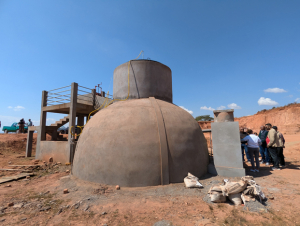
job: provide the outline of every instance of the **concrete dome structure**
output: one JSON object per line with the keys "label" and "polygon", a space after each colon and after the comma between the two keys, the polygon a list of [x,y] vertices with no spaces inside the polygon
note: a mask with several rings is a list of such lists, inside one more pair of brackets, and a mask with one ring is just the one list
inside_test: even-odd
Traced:
{"label": "concrete dome structure", "polygon": [[72,171],[73,175],[81,179],[93,182],[132,187],[139,186],[150,186],[180,182],[182,182],[188,172],[200,177],[207,172],[208,161],[208,153],[206,140],[198,124],[190,114],[181,108],[173,104],[152,97],[147,98],[117,102],[100,111],[92,117],[85,127],[78,141],[74,158]]}

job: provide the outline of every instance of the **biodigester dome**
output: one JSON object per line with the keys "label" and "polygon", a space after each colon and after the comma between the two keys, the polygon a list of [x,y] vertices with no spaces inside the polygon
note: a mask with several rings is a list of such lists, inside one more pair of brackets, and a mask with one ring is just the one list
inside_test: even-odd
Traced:
{"label": "biodigester dome", "polygon": [[88,123],[79,139],[75,154],[72,171],[75,176],[81,179],[99,183],[111,184],[115,184],[132,187],[137,186],[149,186],[172,183],[182,182],[187,173],[189,172],[199,177],[203,175],[207,172],[208,160],[208,154],[206,140],[198,124],[195,120],[188,112],[173,104],[153,98],[146,98],[142,99],[132,100],[122,102],[118,102],[98,112]]}

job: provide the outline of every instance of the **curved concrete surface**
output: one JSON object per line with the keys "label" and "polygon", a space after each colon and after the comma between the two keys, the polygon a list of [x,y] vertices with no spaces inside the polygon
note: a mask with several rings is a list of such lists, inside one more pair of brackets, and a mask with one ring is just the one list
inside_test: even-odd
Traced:
{"label": "curved concrete surface", "polygon": [[[129,78],[130,76],[130,86],[129,99],[136,99],[152,97],[172,103],[172,76],[171,69],[165,65],[155,61],[149,60],[132,60],[130,63]],[[128,95],[128,62],[119,66],[114,70],[113,89],[113,99],[125,99]]]}
{"label": "curved concrete surface", "polygon": [[200,177],[207,172],[208,160],[208,152],[205,138],[198,124],[195,120],[189,113],[177,106],[170,103],[152,98],[144,98],[146,99],[131,100],[115,103],[94,115],[87,124],[78,141],[75,154],[72,171],[73,175],[81,179],[93,182],[132,187],[141,186],[151,186],[170,183],[182,182],[188,172]]}

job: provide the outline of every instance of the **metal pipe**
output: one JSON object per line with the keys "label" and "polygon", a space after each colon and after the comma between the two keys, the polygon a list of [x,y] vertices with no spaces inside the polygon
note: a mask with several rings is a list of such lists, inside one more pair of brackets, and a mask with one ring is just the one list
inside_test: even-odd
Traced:
{"label": "metal pipe", "polygon": [[79,91],[90,94],[92,92],[89,92],[77,89],[79,90],[77,91]]}
{"label": "metal pipe", "polygon": [[[72,90],[70,89],[68,90],[66,90],[54,93],[50,93],[51,94],[56,94],[61,93]],[[49,94],[49,92],[47,93]]]}
{"label": "metal pipe", "polygon": [[[49,101],[51,102],[47,102],[47,103],[58,102],[60,101]],[[64,100],[71,100],[69,99],[61,99]]]}
{"label": "metal pipe", "polygon": [[70,95],[61,95],[57,96],[52,96],[48,97],[47,95],[47,99],[54,99],[56,98],[61,99],[59,97],[63,96],[68,97]]}
{"label": "metal pipe", "polygon": [[87,89],[92,90],[92,89],[78,85],[80,87]]}
{"label": "metal pipe", "polygon": [[48,91],[48,92],[60,89],[72,86],[70,85],[68,86],[67,86],[55,89],[51,90]]}

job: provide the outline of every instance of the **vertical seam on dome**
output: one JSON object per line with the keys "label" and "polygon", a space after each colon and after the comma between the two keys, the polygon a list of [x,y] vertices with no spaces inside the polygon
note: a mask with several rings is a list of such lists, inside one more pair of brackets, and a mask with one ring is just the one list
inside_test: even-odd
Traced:
{"label": "vertical seam on dome", "polygon": [[153,97],[149,97],[156,114],[158,130],[158,134],[160,145],[160,150],[161,170],[161,183],[162,185],[166,185],[169,184],[169,173],[168,154],[168,149],[167,138],[166,133],[165,126],[162,113],[160,108],[155,98]]}

